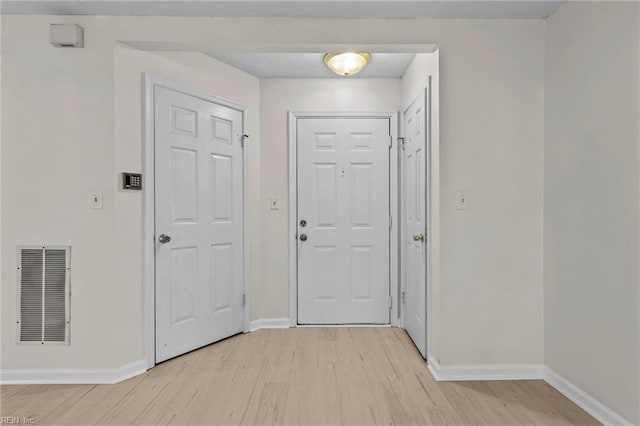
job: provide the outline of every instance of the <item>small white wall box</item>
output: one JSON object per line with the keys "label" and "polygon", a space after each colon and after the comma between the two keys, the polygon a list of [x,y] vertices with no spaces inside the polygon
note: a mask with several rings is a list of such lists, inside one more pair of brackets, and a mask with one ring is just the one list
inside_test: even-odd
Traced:
{"label": "small white wall box", "polygon": [[50,24],[50,41],[53,46],[58,47],[71,47],[84,48],[84,28],[76,24]]}

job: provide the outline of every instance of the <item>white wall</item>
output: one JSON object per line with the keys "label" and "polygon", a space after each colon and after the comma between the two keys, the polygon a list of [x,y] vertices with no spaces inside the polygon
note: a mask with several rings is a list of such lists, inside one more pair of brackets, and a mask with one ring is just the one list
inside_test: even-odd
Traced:
{"label": "white wall", "polygon": [[[87,49],[56,49],[48,44],[48,18],[31,18],[30,25],[22,26],[19,19],[6,19],[2,16],[2,176],[2,265],[2,368],[112,367],[140,359],[139,333],[119,332],[126,328],[140,329],[139,312],[134,299],[120,297],[129,294],[125,285],[115,280],[116,265],[113,247],[115,243],[114,201],[113,88],[112,82],[113,70],[112,44],[101,37],[92,37]],[[16,346],[16,245],[72,245],[71,346]],[[103,191],[105,207],[101,210],[89,210],[88,199],[91,190]],[[92,19],[91,31],[107,31],[103,24]]]}
{"label": "white wall", "polygon": [[[416,97],[428,84],[429,76],[437,76],[439,69],[439,53],[437,50],[432,53],[418,53],[410,63],[401,79],[400,97],[401,103],[401,110],[405,110]],[[433,90],[437,89],[439,85],[433,82]]]}
{"label": "white wall", "polygon": [[[133,253],[142,246],[140,220],[124,223],[124,218],[140,214],[138,195],[117,191],[117,172],[138,166],[141,146],[132,123],[116,119],[131,101],[113,102],[120,95],[114,79],[119,68],[115,60],[119,40],[140,46],[209,51],[260,49],[304,50],[304,46],[368,45],[374,43],[438,44],[441,67],[441,167],[442,190],[441,330],[437,360],[444,364],[538,363],[542,360],[541,251],[541,205],[544,23],[540,20],[360,20],[284,19],[214,19],[210,18],[2,16],[2,93],[3,115],[2,142],[2,368],[52,367],[89,368],[116,366],[139,359],[142,316],[139,254]],[[15,248],[17,244],[73,244],[72,346],[68,347],[23,349],[15,347]],[[259,258],[252,268],[266,274],[252,285],[263,298],[255,300],[253,317],[287,317],[287,281],[279,268],[287,254],[281,238],[274,243],[265,240],[260,245],[281,252],[281,257]],[[48,44],[48,24],[68,21],[85,26],[85,49],[55,49]],[[266,210],[268,206],[254,185],[251,196],[263,201],[250,207],[260,212],[251,222],[268,238],[271,227],[279,230],[287,220]],[[274,152],[282,168],[259,172],[266,196],[277,195],[285,201],[284,152]],[[102,189],[106,198],[104,210],[88,210],[86,198],[91,189]],[[455,190],[470,190],[470,211],[455,211]],[[184,78],[183,65],[170,71]]]}
{"label": "white wall", "polygon": [[[151,71],[177,80],[208,93],[228,98],[248,107],[248,132],[256,136],[249,156],[251,204],[259,204],[259,117],[258,112],[259,80],[201,54],[176,54],[140,52],[117,44],[108,19],[86,17],[70,19],[85,26],[87,41],[85,49],[57,49],[48,44],[48,23],[65,20],[59,17],[8,18],[3,15],[2,110],[3,115],[2,140],[3,209],[2,214],[2,369],[58,368],[97,369],[118,367],[142,359],[142,193],[120,190],[119,172],[142,170],[142,71]],[[72,245],[71,345],[38,347],[16,345],[15,245]],[[90,210],[88,202],[91,190],[103,191],[104,205],[103,210]],[[250,279],[259,273],[259,245],[254,246]],[[252,214],[250,228],[258,229],[259,215]],[[24,40],[17,44],[6,40]]]}
{"label": "white wall", "polygon": [[[288,129],[287,115],[288,111],[354,112],[395,111],[399,110],[400,79],[337,79],[262,79],[260,83],[261,135],[262,144],[261,157],[261,180],[262,202],[261,206],[262,276],[262,283],[259,295],[262,304],[256,313],[258,318],[289,318],[288,203]],[[281,210],[270,210],[270,200],[273,196],[281,201]]]}
{"label": "white wall", "polygon": [[[439,360],[445,364],[539,364],[542,360],[542,199],[544,26],[542,22],[530,21],[510,30],[491,31],[489,37],[481,30],[457,32],[448,43],[440,48],[440,94],[441,262]],[[469,195],[469,211],[456,211],[456,193],[465,189]]]}
{"label": "white wall", "polygon": [[[439,74],[440,122],[433,125],[439,136],[440,170],[434,170],[434,179],[439,179],[439,203],[440,235],[433,236],[440,251],[440,264],[432,266],[431,311],[430,356],[444,365],[515,364],[542,364],[542,192],[543,120],[544,85],[543,76],[544,57],[543,26],[539,21],[529,21],[520,26],[497,28],[493,22],[478,26],[454,25],[459,31],[450,33],[439,46],[440,65]],[[402,80],[402,102],[404,106],[414,97],[433,68],[433,55],[418,55]],[[456,211],[456,191],[468,191],[470,203],[467,211]]]}
{"label": "white wall", "polygon": [[639,72],[640,32],[640,4],[631,2],[568,2],[549,18],[546,25],[546,59],[544,205],[544,331],[545,365],[635,424],[640,424],[640,363],[639,192],[640,188],[639,157],[640,76]]}

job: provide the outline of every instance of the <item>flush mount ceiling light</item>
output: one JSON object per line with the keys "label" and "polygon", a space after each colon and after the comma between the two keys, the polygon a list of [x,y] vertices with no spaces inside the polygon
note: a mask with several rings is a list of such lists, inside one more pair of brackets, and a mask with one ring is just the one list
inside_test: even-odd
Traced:
{"label": "flush mount ceiling light", "polygon": [[370,53],[344,52],[342,53],[327,53],[324,58],[325,64],[335,73],[342,76],[350,76],[358,73],[367,65],[371,58]]}

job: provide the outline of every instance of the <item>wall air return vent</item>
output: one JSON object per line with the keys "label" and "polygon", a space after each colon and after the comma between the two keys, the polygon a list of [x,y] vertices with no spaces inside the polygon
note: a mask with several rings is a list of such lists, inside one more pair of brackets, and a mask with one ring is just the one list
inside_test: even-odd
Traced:
{"label": "wall air return vent", "polygon": [[22,344],[69,344],[70,262],[70,247],[41,247],[18,247],[17,271],[18,293],[18,342]]}

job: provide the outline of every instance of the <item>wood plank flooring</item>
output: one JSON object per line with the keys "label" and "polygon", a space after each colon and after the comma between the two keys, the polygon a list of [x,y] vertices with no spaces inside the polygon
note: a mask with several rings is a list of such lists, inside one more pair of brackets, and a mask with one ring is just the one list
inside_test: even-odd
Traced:
{"label": "wood plank flooring", "polygon": [[31,417],[38,424],[84,424],[260,425],[264,424],[297,425],[585,425],[598,424],[594,419],[543,381],[441,382],[435,382],[405,331],[397,328],[295,328],[291,329],[267,330],[236,336],[158,365],[147,373],[115,385],[25,385],[0,387],[0,412],[2,416]]}

